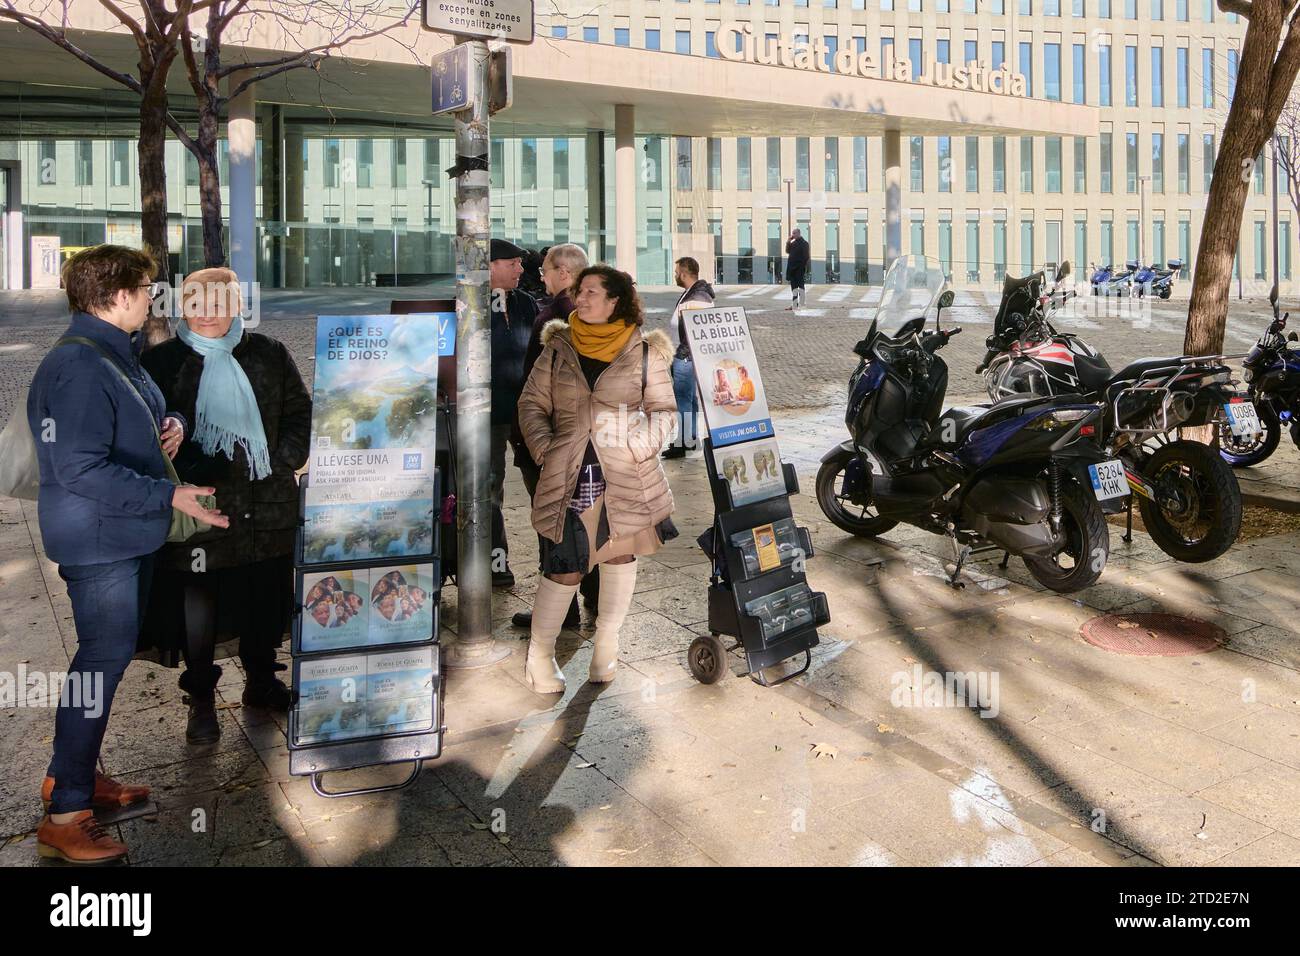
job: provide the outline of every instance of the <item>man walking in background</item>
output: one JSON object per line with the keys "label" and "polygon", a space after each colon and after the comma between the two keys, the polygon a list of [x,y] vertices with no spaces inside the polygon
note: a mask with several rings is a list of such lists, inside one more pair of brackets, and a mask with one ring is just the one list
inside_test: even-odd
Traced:
{"label": "man walking in background", "polygon": [[682,257],[675,262],[675,281],[677,286],[685,290],[675,306],[670,323],[670,332],[676,349],[671,368],[673,383],[679,418],[678,436],[661,457],[665,459],[685,458],[688,449],[696,448],[696,415],[698,411],[698,394],[695,377],[695,371],[688,343],[683,312],[690,309],[711,307],[714,303],[714,291],[709,282],[699,279],[699,264],[693,257]]}
{"label": "man walking in background", "polygon": [[786,277],[792,288],[792,305],[785,310],[793,312],[804,305],[806,273],[810,260],[810,249],[808,241],[802,237],[801,230],[795,227],[785,247],[787,262]]}

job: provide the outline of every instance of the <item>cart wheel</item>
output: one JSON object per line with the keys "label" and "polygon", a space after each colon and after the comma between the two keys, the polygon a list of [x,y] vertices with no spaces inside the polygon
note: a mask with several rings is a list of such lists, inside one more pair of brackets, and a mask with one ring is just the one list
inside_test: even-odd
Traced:
{"label": "cart wheel", "polygon": [[726,647],[718,635],[698,636],[691,644],[688,651],[688,665],[693,676],[702,684],[712,684],[718,682],[728,672]]}

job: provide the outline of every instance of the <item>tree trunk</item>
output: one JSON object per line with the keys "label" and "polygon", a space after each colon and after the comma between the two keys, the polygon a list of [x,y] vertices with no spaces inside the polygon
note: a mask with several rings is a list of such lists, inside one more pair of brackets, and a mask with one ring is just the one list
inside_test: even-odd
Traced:
{"label": "tree trunk", "polygon": [[[142,235],[143,247],[155,258],[158,268],[154,278],[159,282],[170,283],[170,275],[165,157],[167,101],[165,87],[154,93],[152,84],[145,86],[147,92],[141,101],[138,149],[138,171],[140,184]],[[151,312],[144,326],[145,341],[151,345],[169,338],[171,333],[167,317]]]}
{"label": "tree trunk", "polygon": [[203,110],[196,140],[199,171],[200,203],[205,265],[209,267],[226,266],[226,259],[223,238],[222,202],[220,192],[220,178],[218,161],[217,126],[217,117]]}

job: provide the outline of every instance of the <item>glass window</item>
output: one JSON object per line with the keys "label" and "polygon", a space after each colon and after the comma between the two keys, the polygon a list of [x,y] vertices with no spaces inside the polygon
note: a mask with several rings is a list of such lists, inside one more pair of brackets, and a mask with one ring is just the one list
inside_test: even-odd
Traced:
{"label": "glass window", "polygon": [[554,186],[556,190],[567,190],[570,184],[569,169],[569,159],[570,155],[569,140],[563,136],[553,140],[553,166]]}
{"label": "glass window", "polygon": [[676,136],[674,140],[675,146],[675,165],[677,180],[677,190],[688,190],[692,188],[692,141],[690,137]]}
{"label": "glass window", "polygon": [[1153,224],[1153,234],[1152,255],[1149,262],[1159,264],[1161,267],[1166,260],[1165,239],[1165,223],[1163,219],[1156,219]]}
{"label": "glass window", "polygon": [[937,138],[938,168],[938,191],[942,193],[948,193],[952,191],[951,184],[951,137],[944,136]]}
{"label": "glass window", "polygon": [[924,220],[912,220],[910,224],[910,244],[909,253],[913,255],[924,255],[925,251],[924,236]]}
{"label": "glass window", "polygon": [[689,31],[679,31],[675,32],[675,49],[678,54],[690,54],[691,50],[691,35]]}
{"label": "glass window", "polygon": [[1113,222],[1105,220],[1100,223],[1101,263],[1105,265],[1115,265],[1114,248]]}
{"label": "glass window", "polygon": [[716,46],[715,31],[706,31],[705,40],[706,38],[706,56],[712,58],[719,58],[719,54]]}
{"label": "glass window", "polygon": [[970,63],[978,60],[978,44],[976,40],[964,40],[964,46],[963,63]]}
{"label": "glass window", "polygon": [[1018,5],[1017,10],[1020,16],[1025,16],[1032,15],[1032,0],[1018,0]]}
{"label": "glass window", "polygon": [[1126,237],[1127,241],[1127,247],[1126,260],[1136,260],[1140,258],[1139,237],[1139,223],[1137,219],[1130,219],[1127,223]]}
{"label": "glass window", "polygon": [[802,191],[810,191],[810,137],[797,137],[795,141],[796,165],[796,177],[795,188]]}
{"label": "glass window", "polygon": [[1151,53],[1152,101],[1151,105],[1155,107],[1163,107],[1163,47],[1152,47]]}
{"label": "glass window", "polygon": [[826,36],[822,39],[826,49],[825,61],[830,72],[837,72],[835,64],[835,60],[838,50],[838,36]]}
{"label": "glass window", "polygon": [[708,189],[717,191],[722,189],[722,172],[721,139],[711,136],[707,141],[708,181]]}
{"label": "glass window", "polygon": [[950,220],[939,220],[938,227],[939,260],[945,276],[951,277],[952,273],[952,225]]}
{"label": "glass window", "polygon": [[909,59],[911,63],[912,73],[913,77],[919,77],[923,72],[923,53],[922,40],[918,38],[909,39],[908,50]]}
{"label": "glass window", "polygon": [[391,159],[390,178],[394,187],[407,187],[407,141],[402,138],[398,138],[393,141],[390,155]]}
{"label": "glass window", "polygon": [[1125,157],[1126,191],[1130,193],[1137,193],[1138,159],[1137,132],[1127,132],[1125,136],[1125,145],[1126,153]]}
{"label": "glass window", "polygon": [[993,193],[1006,193],[1006,137],[993,137]]}
{"label": "glass window", "polygon": [[1060,17],[1060,0],[1044,0],[1043,7],[1044,15]]}
{"label": "glass window", "polygon": [[1061,69],[1060,54],[1060,43],[1047,43],[1044,48],[1045,89],[1044,96],[1050,100],[1061,100],[1061,94],[1060,73]]}
{"label": "glass window", "polygon": [[826,137],[824,145],[825,161],[825,191],[830,192],[840,192],[838,171],[839,137]]}
{"label": "glass window", "polygon": [[1135,20],[1137,17],[1137,0],[1124,0],[1124,18],[1131,20]]}
{"label": "glass window", "polygon": [[341,149],[339,140],[334,138],[324,140],[324,187],[329,188],[337,188],[340,184]]}
{"label": "glass window", "polygon": [[854,192],[865,192],[867,188],[867,161],[866,138],[861,136],[853,138],[853,150]]}
{"label": "glass window", "polygon": [[1158,21],[1163,19],[1163,0],[1151,0],[1151,19]]}
{"label": "glass window", "polygon": [[1190,221],[1180,221],[1178,227],[1178,237],[1179,256],[1183,264],[1179,272],[1179,278],[1186,280],[1190,274]]}
{"label": "glass window", "polygon": [[890,63],[893,57],[894,45],[894,39],[891,37],[882,37],[880,41],[881,54],[880,55],[880,69],[883,71],[888,63]]}
{"label": "glass window", "polygon": [[1181,22],[1186,22],[1189,20],[1188,11],[1188,0],[1176,0],[1176,19]]}
{"label": "glass window", "polygon": [[1021,266],[1022,275],[1029,275],[1035,271],[1034,226],[1033,221],[1021,221],[1020,233],[1021,255],[1022,259]]}
{"label": "glass window", "polygon": [[1074,137],[1074,191],[1079,194],[1087,194],[1087,137]]}
{"label": "glass window", "polygon": [[1137,48],[1133,46],[1125,46],[1125,105],[1131,107],[1138,105],[1137,90]]}
{"label": "glass window", "polygon": [[938,39],[936,42],[936,59],[937,63],[950,64],[950,41],[946,39]]}
{"label": "glass window", "polygon": [[1026,89],[1026,95],[1030,97],[1034,95],[1032,54],[1032,43],[1022,42],[1019,46],[1019,72],[1025,77]]}
{"label": "glass window", "polygon": [[977,0],[963,0],[963,12],[969,14],[973,14],[977,12]]}
{"label": "glass window", "polygon": [[979,137],[967,136],[965,143],[966,192],[979,192]]}
{"label": "glass window", "polygon": [[130,186],[131,180],[130,141],[125,139],[115,139],[111,141],[111,182],[113,186]]}
{"label": "glass window", "polygon": [[1061,250],[1061,222],[1057,220],[1047,220],[1046,225],[1046,249],[1045,262],[1052,271],[1060,264],[1062,259]]}
{"label": "glass window", "polygon": [[841,281],[841,268],[839,250],[839,221],[830,221],[825,224],[825,266],[826,270],[825,281],[831,283],[837,283]]}
{"label": "glass window", "polygon": [[643,176],[646,188],[650,190],[661,190],[663,186],[664,152],[665,141],[663,136],[647,136],[645,141],[646,157]]}
{"label": "glass window", "polygon": [[1280,226],[1279,231],[1280,246],[1279,253],[1281,277],[1287,279],[1292,279],[1291,260],[1291,243],[1289,223],[1283,221]]}
{"label": "glass window", "polygon": [[1187,195],[1190,191],[1190,138],[1188,134],[1179,133],[1177,137],[1178,193]]}
{"label": "glass window", "polygon": [[1187,108],[1189,104],[1188,73],[1188,50],[1184,47],[1178,47],[1176,51],[1176,95],[1178,108]]}
{"label": "glass window", "polygon": [[1113,193],[1113,179],[1112,175],[1113,161],[1113,145],[1112,140],[1113,134],[1109,132],[1101,132],[1099,136],[1099,162],[1100,192],[1105,193]]}
{"label": "glass window", "polygon": [[737,190],[748,191],[752,189],[752,175],[751,142],[750,137],[739,137],[737,141]]}
{"label": "glass window", "polygon": [[1255,280],[1262,280],[1267,277],[1266,266],[1266,253],[1267,249],[1266,230],[1266,222],[1258,221],[1254,224],[1255,268]]}
{"label": "glass window", "polygon": [[1213,52],[1213,48],[1202,48],[1202,92],[1203,108],[1214,108],[1215,93]]}
{"label": "glass window", "polygon": [[593,26],[583,27],[583,41],[594,43],[598,42],[598,27]]}
{"label": "glass window", "polygon": [[1034,192],[1034,170],[1033,137],[1020,137],[1020,192]]}
{"label": "glass window", "polygon": [[1086,220],[1076,220],[1074,230],[1074,251],[1075,261],[1081,269],[1085,263],[1089,262],[1087,251],[1087,225]]}
{"label": "glass window", "polygon": [[1111,0],[1098,0],[1098,16],[1101,18],[1107,19],[1111,18]]}
{"label": "glass window", "polygon": [[521,141],[521,188],[527,190],[535,190],[537,186],[537,140],[533,138],[526,138]]}
{"label": "glass window", "polygon": [[660,29],[647,29],[645,32],[645,49],[657,51],[661,49],[660,44]]}
{"label": "glass window", "polygon": [[923,138],[918,136],[909,137],[910,145],[910,187],[912,192],[924,192],[924,163]]}
{"label": "glass window", "polygon": [[[504,140],[492,138],[490,148],[490,189],[503,189],[505,164]],[[438,143],[435,139],[425,139],[425,163],[423,180],[426,184],[438,181],[437,172],[437,163],[430,165],[429,160],[432,155],[436,160]],[[500,235],[494,229],[493,235]]]}
{"label": "glass window", "polygon": [[1007,227],[1005,221],[994,221],[993,226],[993,274],[995,278],[1003,276],[1007,273]]}
{"label": "glass window", "polygon": [[1215,6],[1215,0],[1203,0],[1202,11],[1202,17],[1205,23],[1210,23],[1214,22]]}
{"label": "glass window", "polygon": [[1151,181],[1153,194],[1162,194],[1164,190],[1164,167],[1163,154],[1164,138],[1163,133],[1152,132],[1152,149],[1151,160],[1152,164]]}
{"label": "glass window", "polygon": [[870,282],[867,222],[859,219],[854,221],[854,281],[858,284],[866,284]]}
{"label": "glass window", "polygon": [[780,139],[776,137],[767,137],[766,142],[767,190],[772,191],[782,190],[782,185],[780,149]]}
{"label": "glass window", "polygon": [[567,38],[567,25],[552,25],[551,30],[551,36],[554,38]]}
{"label": "glass window", "polygon": [[1254,164],[1254,190],[1255,194],[1261,195],[1265,193],[1266,178],[1265,173],[1266,163],[1264,150],[1261,146],[1261,151]]}
{"label": "glass window", "polygon": [[1203,167],[1203,192],[1207,194],[1210,192],[1213,170],[1215,163],[1214,133],[1204,133],[1203,138],[1203,153],[1202,157]]}
{"label": "glass window", "polygon": [[615,39],[615,45],[625,47],[630,46],[630,28],[618,28],[616,27],[614,31]]}
{"label": "glass window", "polygon": [[38,140],[38,182],[42,185],[57,185],[57,146],[55,140]]}
{"label": "glass window", "polygon": [[1086,5],[1085,0],[1072,0],[1071,9],[1073,17],[1080,18],[1086,17]]}
{"label": "glass window", "polygon": [[1077,104],[1086,104],[1086,48],[1084,44],[1074,44],[1072,48],[1072,66],[1073,102]]}
{"label": "glass window", "polygon": [[995,70],[999,69],[1006,64],[1005,47],[1005,42],[996,40],[991,42],[991,50],[992,58],[991,67]]}
{"label": "glass window", "polygon": [[1227,93],[1229,101],[1234,97],[1239,58],[1239,54],[1237,50],[1229,49],[1227,52],[1227,76],[1228,86]]}
{"label": "glass window", "polygon": [[966,224],[965,261],[966,278],[968,282],[978,282],[980,277],[980,266],[979,257],[980,253],[979,220],[968,220]]}
{"label": "glass window", "polygon": [[1111,47],[1107,45],[1099,45],[1098,50],[1099,96],[1100,106],[1112,106],[1111,77],[1112,73],[1111,64]]}
{"label": "glass window", "polygon": [[1045,137],[1045,162],[1046,192],[1051,193],[1062,193],[1061,153],[1062,143],[1061,137]]}

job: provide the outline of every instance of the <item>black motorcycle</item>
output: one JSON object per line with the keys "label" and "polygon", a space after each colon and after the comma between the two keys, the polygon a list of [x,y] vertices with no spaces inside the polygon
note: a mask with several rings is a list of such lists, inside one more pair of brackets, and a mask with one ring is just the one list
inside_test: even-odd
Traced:
{"label": "black motorcycle", "polygon": [[1097,438],[1106,455],[1122,460],[1130,488],[1136,494],[1145,528],[1160,549],[1182,562],[1210,561],[1228,551],[1239,533],[1242,507],[1241,489],[1230,467],[1208,444],[1176,438],[1178,428],[1225,425],[1235,434],[1248,438],[1252,425],[1249,404],[1235,389],[1223,355],[1143,358],[1115,371],[1100,353],[1074,334],[1059,331],[1051,322],[1056,306],[1070,294],[1061,288],[1070,266],[1065,262],[1049,292],[1042,272],[1018,281],[1008,277],[992,335],[986,340],[987,352],[977,371],[984,371],[987,391],[994,402],[1034,395],[1081,395],[1106,407]]}
{"label": "black motorcycle", "polygon": [[1247,423],[1238,422],[1236,417],[1219,425],[1220,455],[1232,466],[1251,466],[1266,460],[1279,446],[1282,427],[1288,427],[1294,443],[1300,447],[1300,351],[1289,348],[1287,343],[1298,340],[1295,331],[1283,337],[1289,317],[1287,313],[1273,321],[1243,361],[1244,378],[1248,387],[1248,396],[1258,419],[1259,430],[1252,434]]}
{"label": "black motorcycle", "polygon": [[[1101,408],[1076,398],[1029,398],[987,406],[942,408],[947,386],[948,368],[937,353],[961,328],[925,330],[926,313],[936,302],[940,312],[951,305],[953,294],[946,289],[941,265],[920,256],[897,259],[886,276],[881,306],[865,337],[853,348],[860,361],[850,380],[845,420],[852,437],[825,454],[815,483],[819,506],[836,526],[856,536],[876,536],[903,522],[950,538],[956,558],[949,582],[960,587],[957,578],[973,547],[991,545],[1022,558],[1031,574],[1046,587],[1059,592],[1073,592],[1092,585],[1102,573],[1109,551],[1109,532],[1099,500],[1114,501],[1129,494],[1120,462],[1108,462],[1093,438],[1099,428]],[[881,318],[919,310],[893,336],[880,331]]]}

